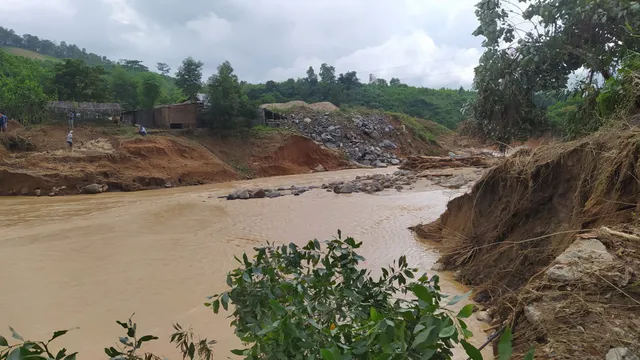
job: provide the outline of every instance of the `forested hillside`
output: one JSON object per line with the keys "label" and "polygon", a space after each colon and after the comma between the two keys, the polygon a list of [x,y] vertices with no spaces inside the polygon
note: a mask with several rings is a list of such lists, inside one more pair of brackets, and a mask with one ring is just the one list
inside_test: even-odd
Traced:
{"label": "forested hillside", "polygon": [[282,102],[301,100],[308,102],[328,101],[340,106],[355,106],[403,113],[437,122],[453,129],[463,118],[461,110],[465,103],[474,97],[474,92],[461,89],[434,89],[414,87],[401,83],[399,79],[377,79],[370,75],[367,82],[362,82],[354,71],[336,75],[334,66],[322,64],[317,75],[312,67],[298,79],[292,78],[282,82],[268,81],[263,84],[250,84],[238,79],[229,63],[222,64],[217,72],[205,83],[202,78],[203,63],[188,57],[172,78],[170,67],[164,63],[157,63],[155,67],[159,72],[153,72],[140,61],[123,59],[116,61],[87,51],[74,44],[58,43],[29,34],[19,35],[12,30],[0,28],[0,53],[0,107],[13,117],[31,122],[41,120],[43,104],[50,100],[73,101],[120,102],[125,110],[176,102],[192,98],[199,92],[207,93],[213,101],[218,102],[212,117],[216,117],[218,121],[211,121],[221,127],[228,128],[248,122],[236,120],[252,113],[249,109],[265,103]]}

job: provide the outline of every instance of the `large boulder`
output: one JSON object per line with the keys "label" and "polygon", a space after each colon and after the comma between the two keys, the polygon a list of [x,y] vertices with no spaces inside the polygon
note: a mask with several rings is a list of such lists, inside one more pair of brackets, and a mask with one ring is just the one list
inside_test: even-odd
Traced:
{"label": "large boulder", "polygon": [[248,189],[238,189],[232,193],[227,196],[227,200],[235,200],[240,199],[244,200],[252,198],[251,197],[251,195]]}
{"label": "large boulder", "polygon": [[350,183],[348,183],[346,184],[341,186],[337,186],[334,188],[334,192],[340,194],[349,194],[354,192],[355,190],[354,185]]}
{"label": "large boulder", "polygon": [[324,172],[327,170],[320,164],[313,169],[316,172]]}
{"label": "large boulder", "polygon": [[258,190],[254,190],[251,194],[251,197],[254,198],[263,198],[267,195],[266,194],[265,190],[261,189],[256,189]]}
{"label": "large boulder", "polygon": [[94,184],[90,184],[90,185],[85,186],[82,190],[83,193],[88,194],[98,194],[103,192],[107,190],[107,185]]}

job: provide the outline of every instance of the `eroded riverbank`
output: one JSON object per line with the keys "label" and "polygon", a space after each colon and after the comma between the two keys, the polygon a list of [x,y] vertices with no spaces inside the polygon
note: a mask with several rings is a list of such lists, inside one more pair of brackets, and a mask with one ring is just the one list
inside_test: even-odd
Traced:
{"label": "eroded riverbank", "polygon": [[[0,324],[11,324],[28,338],[45,338],[54,329],[81,327],[62,338],[60,344],[80,353],[81,358],[98,358],[103,356],[102,349],[116,341],[121,329],[114,322],[136,312],[135,318],[143,332],[157,335],[162,339],[148,349],[175,359],[175,350],[168,342],[172,321],[192,326],[196,332],[217,340],[216,355],[225,358],[239,344],[225,316],[214,315],[202,305],[205,297],[225,289],[224,274],[234,266],[233,256],[266,241],[305,243],[312,238],[327,239],[335,235],[337,229],[364,242],[361,252],[368,268],[377,269],[406,254],[409,263],[428,271],[438,258],[437,250],[415,240],[408,227],[418,222],[435,220],[445,209],[448,201],[462,192],[457,190],[438,190],[427,185],[417,186],[411,191],[398,192],[392,189],[375,195],[361,194],[339,195],[319,190],[306,193],[299,197],[289,196],[251,201],[228,201],[216,198],[239,188],[256,187],[302,186],[351,179],[359,175],[394,172],[393,168],[372,170],[355,170],[269,178],[204,186],[132,193],[117,193],[59,198],[0,198],[0,263],[5,291],[0,294]],[[467,291],[443,273],[443,293],[458,294]],[[470,319],[477,346],[484,341],[484,334],[475,319]]]}

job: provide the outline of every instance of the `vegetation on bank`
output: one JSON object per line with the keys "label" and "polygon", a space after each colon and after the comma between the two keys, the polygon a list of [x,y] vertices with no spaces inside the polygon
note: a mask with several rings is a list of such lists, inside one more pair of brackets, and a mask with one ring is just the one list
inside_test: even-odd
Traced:
{"label": "vegetation on bank", "polygon": [[[460,344],[472,360],[482,359],[481,352],[467,341],[472,335],[464,321],[473,314],[473,305],[467,305],[457,312],[447,308],[465,299],[466,295],[448,298],[440,292],[438,276],[419,275],[418,269],[410,268],[404,256],[390,266],[381,270],[381,276],[374,278],[369,270],[358,268],[364,258],[355,251],[363,244],[351,238],[343,239],[339,231],[338,237],[323,244],[315,240],[301,248],[294,244],[278,246],[270,244],[255,249],[256,253],[251,259],[245,254],[237,259],[239,266],[228,274],[226,280],[229,290],[211,297],[205,305],[215,313],[232,308],[231,323],[245,347],[231,352],[246,359],[322,359],[326,360],[371,359],[451,359],[453,346]],[[75,360],[77,353],[69,353],[67,349],[54,350],[50,342],[66,334],[68,330],[56,331],[48,341],[28,341],[11,328],[12,337],[18,342],[11,346],[5,337],[0,336],[0,360],[37,359]],[[146,342],[158,340],[157,336],[149,335],[140,336],[137,325],[131,319],[117,322],[127,333],[118,339],[118,345],[105,348],[105,353],[112,359],[141,360],[154,360],[162,358],[141,349]],[[175,333],[169,339],[180,351],[184,359],[212,360],[215,341],[199,338],[178,324],[174,324]],[[508,359],[511,354],[511,332],[507,329],[500,341],[500,359]],[[532,351],[526,359],[532,359]]]}
{"label": "vegetation on bank", "polygon": [[[517,8],[507,1],[481,0],[477,5],[476,14],[480,23],[473,35],[485,37],[483,44],[485,51],[475,72],[474,86],[478,96],[467,107],[477,134],[489,139],[506,143],[552,129],[570,138],[592,133],[606,123],[606,119],[621,118],[639,108],[640,70],[640,38],[637,34],[640,27],[640,2],[627,0],[579,1],[565,2],[554,0],[525,0]],[[575,74],[583,70],[587,74],[575,81]]]}
{"label": "vegetation on bank", "polygon": [[[127,110],[150,107],[160,104],[168,104],[195,98],[198,93],[206,93],[212,106],[209,123],[212,127],[223,130],[232,128],[250,126],[255,114],[254,110],[259,104],[300,100],[311,102],[329,101],[339,106],[348,105],[401,113],[434,121],[453,130],[463,118],[460,109],[475,93],[461,88],[457,90],[420,88],[402,84],[399,79],[383,80],[370,76],[368,83],[362,83],[354,71],[336,75],[334,66],[322,64],[317,75],[311,66],[305,76],[280,82],[268,81],[264,84],[251,84],[238,80],[229,61],[220,65],[217,73],[206,81],[202,79],[203,63],[188,56],[172,78],[167,63],[156,63],[157,73],[152,71],[140,61],[125,59],[114,61],[64,42],[56,43],[28,34],[18,35],[12,30],[0,27],[0,47],[7,51],[0,50],[0,107],[16,120],[29,123],[39,122],[46,118],[43,105],[49,100],[103,102],[118,102]],[[21,103],[3,88],[12,88],[11,93],[20,93],[20,98],[30,99]],[[27,102],[36,105],[26,107]]]}

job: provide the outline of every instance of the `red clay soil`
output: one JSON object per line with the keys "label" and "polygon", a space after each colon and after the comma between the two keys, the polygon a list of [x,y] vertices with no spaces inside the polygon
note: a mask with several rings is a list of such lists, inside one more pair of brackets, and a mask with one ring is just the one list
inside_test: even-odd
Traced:
{"label": "red clay soil", "polygon": [[266,156],[260,157],[256,157],[253,162],[257,164],[257,176],[263,176],[286,175],[306,173],[321,164],[326,170],[334,170],[343,168],[349,166],[349,161],[344,156],[337,152],[321,147],[312,140],[306,137],[296,135],[292,135],[287,139],[285,143],[272,153]]}
{"label": "red clay soil", "polygon": [[15,152],[4,157],[0,162],[0,195],[25,194],[34,194],[37,188],[45,195],[54,188],[67,187],[59,192],[65,194],[77,193],[80,187],[93,183],[108,184],[110,191],[117,190],[130,191],[170,186],[199,184],[234,180],[240,178],[235,170],[198,143],[183,138],[159,136],[151,136],[120,140],[114,136],[93,137],[86,135],[99,130],[82,128],[73,131],[83,135],[75,137],[73,153],[63,147],[59,142],[37,140],[43,133],[48,134],[67,131],[43,127],[21,135],[34,141],[37,148],[47,148],[51,150],[28,152]]}

